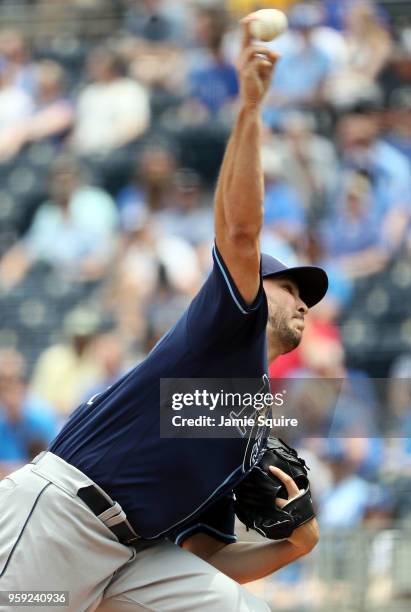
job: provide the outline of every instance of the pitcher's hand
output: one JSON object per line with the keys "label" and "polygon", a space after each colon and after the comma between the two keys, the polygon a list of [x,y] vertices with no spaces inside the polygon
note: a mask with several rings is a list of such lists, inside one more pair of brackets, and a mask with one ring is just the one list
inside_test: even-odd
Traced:
{"label": "pitcher's hand", "polygon": [[[319,528],[315,517],[306,523],[296,528],[287,540],[299,548],[307,552],[313,549],[319,540]],[[271,465],[269,468],[272,474],[282,481],[287,490],[288,496],[288,500],[277,499],[276,504],[281,508],[285,506],[290,501],[304,492],[299,490],[297,485],[293,479],[282,470]]]}
{"label": "pitcher's hand", "polygon": [[242,48],[238,63],[238,72],[240,84],[240,97],[244,105],[252,105],[257,106],[261,103],[269,89],[271,82],[274,69],[279,56],[274,52],[263,46],[258,46],[252,43],[252,38],[249,32],[249,23],[253,19],[253,15],[251,14],[242,20],[243,33]]}

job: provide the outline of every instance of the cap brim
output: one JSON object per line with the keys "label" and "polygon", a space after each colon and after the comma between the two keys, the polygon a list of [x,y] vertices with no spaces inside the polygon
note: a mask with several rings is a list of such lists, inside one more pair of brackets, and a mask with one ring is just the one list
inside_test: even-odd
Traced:
{"label": "cap brim", "polygon": [[328,288],[328,278],[326,272],[321,268],[313,266],[301,266],[297,267],[287,268],[277,272],[269,273],[262,276],[266,278],[282,276],[288,276],[295,281],[299,289],[300,296],[309,309],[322,300],[326,293]]}

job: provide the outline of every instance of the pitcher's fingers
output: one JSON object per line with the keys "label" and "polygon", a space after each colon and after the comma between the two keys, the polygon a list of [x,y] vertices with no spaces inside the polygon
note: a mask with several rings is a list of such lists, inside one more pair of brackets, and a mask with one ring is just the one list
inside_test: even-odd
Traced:
{"label": "pitcher's fingers", "polygon": [[251,22],[251,21],[256,19],[259,17],[256,15],[256,11],[254,11],[244,16],[241,20],[240,18],[240,23],[243,24]]}
{"label": "pitcher's fingers", "polygon": [[[291,499],[287,499],[287,500],[280,498],[276,498],[275,502],[278,508],[282,509],[283,508],[288,504],[290,503]],[[297,497],[302,496],[305,492],[305,490],[304,489],[300,489],[298,495],[294,495],[292,498],[292,499],[296,499]]]}
{"label": "pitcher's fingers", "polygon": [[244,67],[248,63],[253,60],[256,56],[261,58],[264,57],[266,61],[271,63],[273,67],[278,59],[279,55],[263,46],[251,45],[243,50],[240,55],[238,63],[239,67]]}
{"label": "pitcher's fingers", "polygon": [[286,488],[288,495],[289,499],[298,495],[299,494],[299,490],[297,485],[293,479],[281,469],[273,466],[269,466],[270,471],[278,478],[279,478]]}
{"label": "pitcher's fingers", "polygon": [[255,44],[249,46],[244,49],[241,55],[244,62],[252,58],[256,54],[265,56],[269,62],[273,63],[276,62],[279,56],[278,53],[275,52],[262,45],[253,45]]}
{"label": "pitcher's fingers", "polygon": [[262,77],[268,76],[272,73],[273,69],[273,64],[263,57],[257,57],[254,61],[254,62],[258,69],[260,73],[260,76],[264,76]]}
{"label": "pitcher's fingers", "polygon": [[252,41],[252,37],[250,31],[249,25],[250,23],[253,19],[253,14],[250,14],[246,16],[248,17],[243,18],[240,22],[242,26],[242,39],[241,46],[242,50],[244,50],[250,45]]}

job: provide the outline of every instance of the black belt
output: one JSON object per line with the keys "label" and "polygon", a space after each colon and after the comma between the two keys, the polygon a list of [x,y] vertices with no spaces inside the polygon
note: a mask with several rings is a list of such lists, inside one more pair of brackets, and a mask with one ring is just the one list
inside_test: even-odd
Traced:
{"label": "black belt", "polygon": [[[97,516],[101,514],[113,506],[106,498],[93,484],[92,485],[78,489],[77,496],[84,501],[93,513]],[[125,520],[121,522],[113,525],[106,525],[115,535],[122,544],[130,545],[141,539],[128,524]]]}
{"label": "black belt", "polygon": [[[90,509],[97,517],[113,506],[94,484],[78,489],[77,495]],[[131,545],[142,539],[135,532],[125,519],[121,522],[113,525],[106,525],[114,534],[122,544]],[[47,451],[42,451],[29,463],[33,464],[38,464]]]}

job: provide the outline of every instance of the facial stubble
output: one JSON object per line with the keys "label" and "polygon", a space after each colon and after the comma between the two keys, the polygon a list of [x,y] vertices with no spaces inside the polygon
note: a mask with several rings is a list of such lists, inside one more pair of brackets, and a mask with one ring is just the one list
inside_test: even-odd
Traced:
{"label": "facial stubble", "polygon": [[271,300],[269,300],[268,324],[269,326],[269,336],[274,345],[279,347],[282,354],[290,352],[300,344],[302,337],[302,333],[291,327],[291,323],[285,309],[276,304]]}

